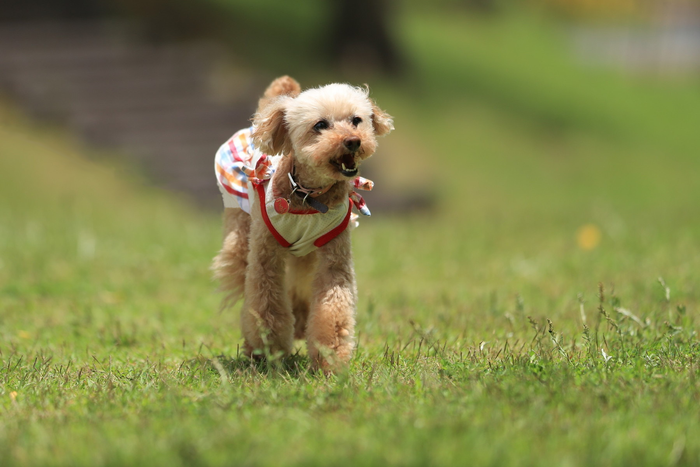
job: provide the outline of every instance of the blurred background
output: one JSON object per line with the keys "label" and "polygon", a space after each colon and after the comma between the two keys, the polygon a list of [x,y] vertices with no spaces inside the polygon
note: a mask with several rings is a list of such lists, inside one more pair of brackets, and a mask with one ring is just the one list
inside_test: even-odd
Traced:
{"label": "blurred background", "polygon": [[[624,138],[642,145],[664,145],[689,157],[698,149],[696,100],[700,73],[700,5],[690,0],[435,0],[428,5],[416,0],[259,0],[204,0],[197,2],[154,0],[5,0],[0,11],[0,91],[5,99],[35,119],[57,123],[94,147],[111,149],[143,170],[153,183],[185,194],[203,207],[219,208],[218,192],[211,176],[212,153],[231,133],[247,125],[258,96],[273,77],[289,73],[307,87],[334,81],[371,84],[374,97],[396,116],[397,129],[368,171],[392,189],[373,199],[380,210],[400,211],[430,209],[441,190],[433,181],[445,167],[441,160],[464,156],[467,160],[486,149],[478,140],[511,138],[514,145],[493,169],[522,176],[523,153],[517,136],[505,131],[490,135],[478,129],[469,142],[459,140],[489,119],[500,120],[495,126],[526,126],[550,146],[564,133],[581,131],[605,138]],[[581,162],[553,148],[552,164],[562,171]],[[451,131],[457,138],[443,149],[441,131]],[[467,170],[484,170],[478,162]]]}

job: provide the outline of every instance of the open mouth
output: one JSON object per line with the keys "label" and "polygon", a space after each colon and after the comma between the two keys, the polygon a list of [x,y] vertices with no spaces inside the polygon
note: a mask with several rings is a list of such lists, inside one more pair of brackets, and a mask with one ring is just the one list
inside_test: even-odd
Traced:
{"label": "open mouth", "polygon": [[359,168],[355,161],[354,154],[348,153],[342,155],[336,160],[331,161],[331,164],[344,176],[349,178],[354,177],[358,174]]}

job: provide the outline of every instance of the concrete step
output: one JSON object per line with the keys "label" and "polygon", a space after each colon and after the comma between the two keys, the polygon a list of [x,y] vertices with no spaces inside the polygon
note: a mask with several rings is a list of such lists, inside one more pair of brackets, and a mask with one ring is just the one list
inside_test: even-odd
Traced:
{"label": "concrete step", "polygon": [[143,40],[138,28],[126,22],[95,21],[41,21],[0,25],[0,86],[19,101],[34,115],[62,122],[93,144],[117,149],[143,166],[157,184],[190,194],[205,206],[220,202],[213,174],[213,156],[220,145],[236,130],[247,125],[255,103],[255,96],[242,95],[231,103],[217,102],[210,89],[211,73],[221,54],[216,47],[202,43],[174,44],[156,44]]}

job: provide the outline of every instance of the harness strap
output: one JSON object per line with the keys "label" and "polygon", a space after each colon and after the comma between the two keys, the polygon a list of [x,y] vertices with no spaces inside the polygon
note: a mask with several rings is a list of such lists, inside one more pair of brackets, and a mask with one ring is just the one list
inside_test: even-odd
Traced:
{"label": "harness strap", "polygon": [[[264,183],[270,180],[264,180],[260,181],[252,181],[255,189],[258,195],[261,212],[262,217],[268,229],[282,247],[287,248],[292,246],[275,228],[269,218],[266,207],[265,196]],[[347,229],[351,216],[353,204],[352,199],[349,199],[349,204],[347,213],[342,222],[337,226],[328,232],[322,235],[315,240],[313,244],[317,247],[321,247],[335,238]]]}
{"label": "harness strap", "polygon": [[292,245],[275,229],[270,220],[266,208],[265,197],[265,193],[264,189],[263,182],[259,181],[254,181],[253,184],[258,194],[259,200],[259,204],[261,209],[261,213],[264,221],[269,230],[281,246],[288,248]]}
{"label": "harness strap", "polygon": [[352,199],[349,199],[349,204],[348,211],[344,219],[340,224],[330,231],[320,237],[314,241],[314,246],[319,247],[324,245],[332,240],[343,232],[348,226],[351,215],[353,204]]}

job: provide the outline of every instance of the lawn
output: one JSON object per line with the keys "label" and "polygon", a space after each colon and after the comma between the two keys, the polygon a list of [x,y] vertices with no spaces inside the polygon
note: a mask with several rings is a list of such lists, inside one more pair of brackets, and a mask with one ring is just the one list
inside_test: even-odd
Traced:
{"label": "lawn", "polygon": [[396,117],[396,131],[381,142],[377,158],[407,178],[422,176],[436,199],[435,210],[403,216],[387,215],[364,220],[352,237],[360,294],[357,325],[359,348],[347,371],[328,377],[308,372],[304,346],[291,358],[254,365],[239,356],[240,334],[237,309],[222,311],[208,267],[221,242],[219,214],[199,211],[182,198],[150,188],[132,167],[84,146],[58,129],[29,121],[6,101],[0,103],[0,465],[452,465],[698,465],[700,461],[700,345],[698,338],[700,240],[700,158],[700,90],[695,82],[666,84],[578,66],[569,56],[560,29],[538,17],[516,16],[483,21],[411,8],[404,12],[398,30],[416,72],[399,86],[381,79],[371,85],[377,101]]}

